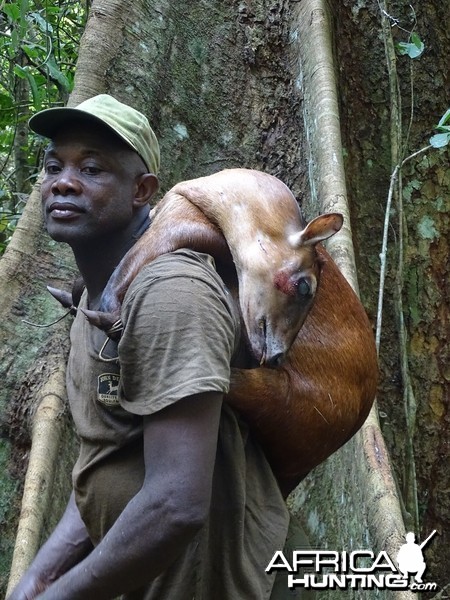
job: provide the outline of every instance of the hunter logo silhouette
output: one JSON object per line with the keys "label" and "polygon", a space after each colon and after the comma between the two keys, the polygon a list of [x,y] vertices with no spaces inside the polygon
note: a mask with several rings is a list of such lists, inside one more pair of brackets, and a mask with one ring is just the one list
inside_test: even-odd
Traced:
{"label": "hunter logo silhouette", "polygon": [[397,562],[400,570],[404,577],[408,579],[410,575],[416,573],[414,578],[417,583],[422,583],[422,576],[426,568],[426,564],[424,560],[422,550],[436,533],[434,529],[431,534],[420,545],[415,542],[415,534],[412,532],[408,532],[405,537],[406,543],[401,546],[397,555]]}

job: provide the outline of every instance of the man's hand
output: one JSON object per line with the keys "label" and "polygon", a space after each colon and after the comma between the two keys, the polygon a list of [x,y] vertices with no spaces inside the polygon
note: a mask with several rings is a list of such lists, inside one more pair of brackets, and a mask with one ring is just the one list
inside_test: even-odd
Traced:
{"label": "man's hand", "polygon": [[52,582],[47,581],[47,582],[42,579],[37,575],[28,570],[7,600],[33,600],[46,590]]}
{"label": "man's hand", "polygon": [[87,556],[93,547],[88,535],[72,494],[70,498],[65,512],[59,523],[48,540],[39,551],[35,559],[7,600],[33,600],[48,589],[58,578]]}

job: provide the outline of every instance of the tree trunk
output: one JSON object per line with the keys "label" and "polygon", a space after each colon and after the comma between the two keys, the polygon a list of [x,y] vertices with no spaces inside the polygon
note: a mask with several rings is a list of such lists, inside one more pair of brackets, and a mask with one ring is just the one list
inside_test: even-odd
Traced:
{"label": "tree trunk", "polygon": [[[439,532],[424,553],[427,564],[426,579],[444,587],[450,583],[450,473],[449,469],[450,449],[448,429],[449,409],[448,303],[449,299],[448,277],[450,186],[449,147],[441,150],[430,150],[407,163],[401,170],[389,227],[387,269],[380,354],[381,379],[378,398],[382,431],[393,458],[396,478],[404,505],[404,517],[408,530],[414,530],[422,541],[434,528]],[[449,74],[448,64],[450,4],[435,1],[413,2],[357,2],[346,0],[333,4],[336,55],[339,68],[340,105],[347,185],[352,213],[353,235],[357,258],[362,300],[375,323],[382,230],[391,175],[398,161],[427,146],[434,127],[448,107]],[[423,55],[415,60],[396,54],[394,44],[408,41],[408,33],[399,27],[411,31],[414,27],[426,46]]]}
{"label": "tree trunk", "polygon": [[[17,107],[17,118],[13,148],[14,158],[15,184],[15,189],[18,195],[15,199],[14,208],[19,205],[20,196],[25,196],[30,192],[31,188],[29,179],[30,173],[27,150],[28,132],[27,120],[29,116],[28,99],[29,92],[28,83],[25,79],[17,78],[14,92],[15,104]],[[22,67],[25,59],[22,55],[20,61]]]}
{"label": "tree trunk", "polygon": [[[330,250],[356,290],[357,272],[364,302],[375,323],[383,213],[391,172],[389,79],[385,69],[383,27],[379,9],[371,3],[346,0],[333,6],[335,46],[339,69],[332,63],[326,6],[322,0],[259,0],[234,2],[189,0],[183,4],[166,0],[95,0],[81,45],[72,105],[96,93],[108,92],[146,112],[162,144],[162,193],[176,182],[230,167],[258,168],[280,177],[294,192],[308,217],[332,206],[350,214],[357,255],[354,261],[350,227]],[[46,331],[22,324],[22,318],[40,322],[49,321],[60,311],[45,293],[45,283],[68,289],[75,274],[70,255],[41,233],[38,190],[31,195],[25,214],[0,267],[0,279],[9,292],[0,296],[0,369],[4,384],[0,394],[0,411],[2,415],[0,511],[0,573],[4,580],[9,569],[23,479],[30,449],[32,419],[49,377],[63,372],[66,357],[68,319]],[[406,218],[414,242],[407,251],[416,253],[411,273],[405,273],[404,302],[409,311],[407,325],[413,327],[409,349],[409,368],[420,404],[412,447],[415,452],[419,486],[423,537],[439,523],[441,536],[436,547],[443,556],[449,545],[443,543],[449,532],[444,494],[436,495],[449,476],[439,462],[432,482],[427,481],[426,465],[436,456],[449,457],[442,430],[447,418],[448,399],[444,399],[442,342],[443,304],[438,294],[445,267],[443,196],[439,199],[438,185],[449,187],[443,153],[437,152],[411,167],[411,182],[404,181],[408,196],[416,198],[420,180],[424,195]],[[305,524],[313,548],[389,550],[397,549],[404,530],[387,452],[374,411],[360,434],[310,476],[288,500],[291,508]],[[380,399],[382,421],[389,448],[395,457],[400,490],[403,484],[405,414],[402,406],[401,382],[397,379],[399,344],[392,298],[387,294],[381,352],[382,380]],[[64,451],[55,474],[44,480],[54,490],[58,503],[46,508],[49,528],[58,517],[68,494],[70,469],[75,442],[58,446]],[[343,173],[338,107],[332,76],[337,72],[349,203]],[[436,552],[426,580],[445,583],[445,568]],[[443,4],[426,2],[433,27],[444,27]],[[414,143],[419,145],[419,127],[430,127],[423,113],[414,128]],[[434,112],[428,107],[432,124],[439,119],[437,93]],[[64,398],[63,385],[52,389],[52,397]],[[439,67],[427,65],[423,72],[439,74]],[[357,591],[347,590],[346,597],[359,597]],[[65,443],[70,425],[63,421]],[[391,592],[381,591],[378,597],[394,597]],[[395,592],[397,598],[410,596],[409,592]],[[32,526],[41,530],[40,515]]]}

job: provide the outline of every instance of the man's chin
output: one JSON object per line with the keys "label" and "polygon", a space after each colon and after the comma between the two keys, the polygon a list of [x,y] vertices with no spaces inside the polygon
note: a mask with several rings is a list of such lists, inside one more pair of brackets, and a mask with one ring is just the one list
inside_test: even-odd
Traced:
{"label": "man's chin", "polygon": [[71,235],[66,231],[61,231],[61,229],[56,227],[48,227],[47,225],[46,229],[47,233],[53,241],[65,243],[69,243],[71,238],[73,238],[73,235]]}
{"label": "man's chin", "polygon": [[45,228],[48,234],[53,241],[60,243],[66,243],[72,246],[74,245],[78,245],[81,243],[87,242],[85,233],[81,232],[79,228],[71,227],[66,226],[68,225],[61,226],[57,224],[51,224],[47,223]]}

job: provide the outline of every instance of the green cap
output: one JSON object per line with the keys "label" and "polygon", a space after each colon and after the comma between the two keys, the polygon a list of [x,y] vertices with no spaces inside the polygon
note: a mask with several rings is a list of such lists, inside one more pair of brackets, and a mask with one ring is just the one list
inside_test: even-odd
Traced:
{"label": "green cap", "polygon": [[92,97],[73,108],[65,107],[57,107],[44,110],[33,116],[29,122],[30,128],[36,133],[52,139],[62,126],[75,119],[84,119],[88,122],[100,122],[116,134],[134,150],[138,153],[144,162],[149,172],[157,175],[160,164],[160,154],[158,141],[145,115],[131,107],[118,101],[110,95],[103,94]]}

